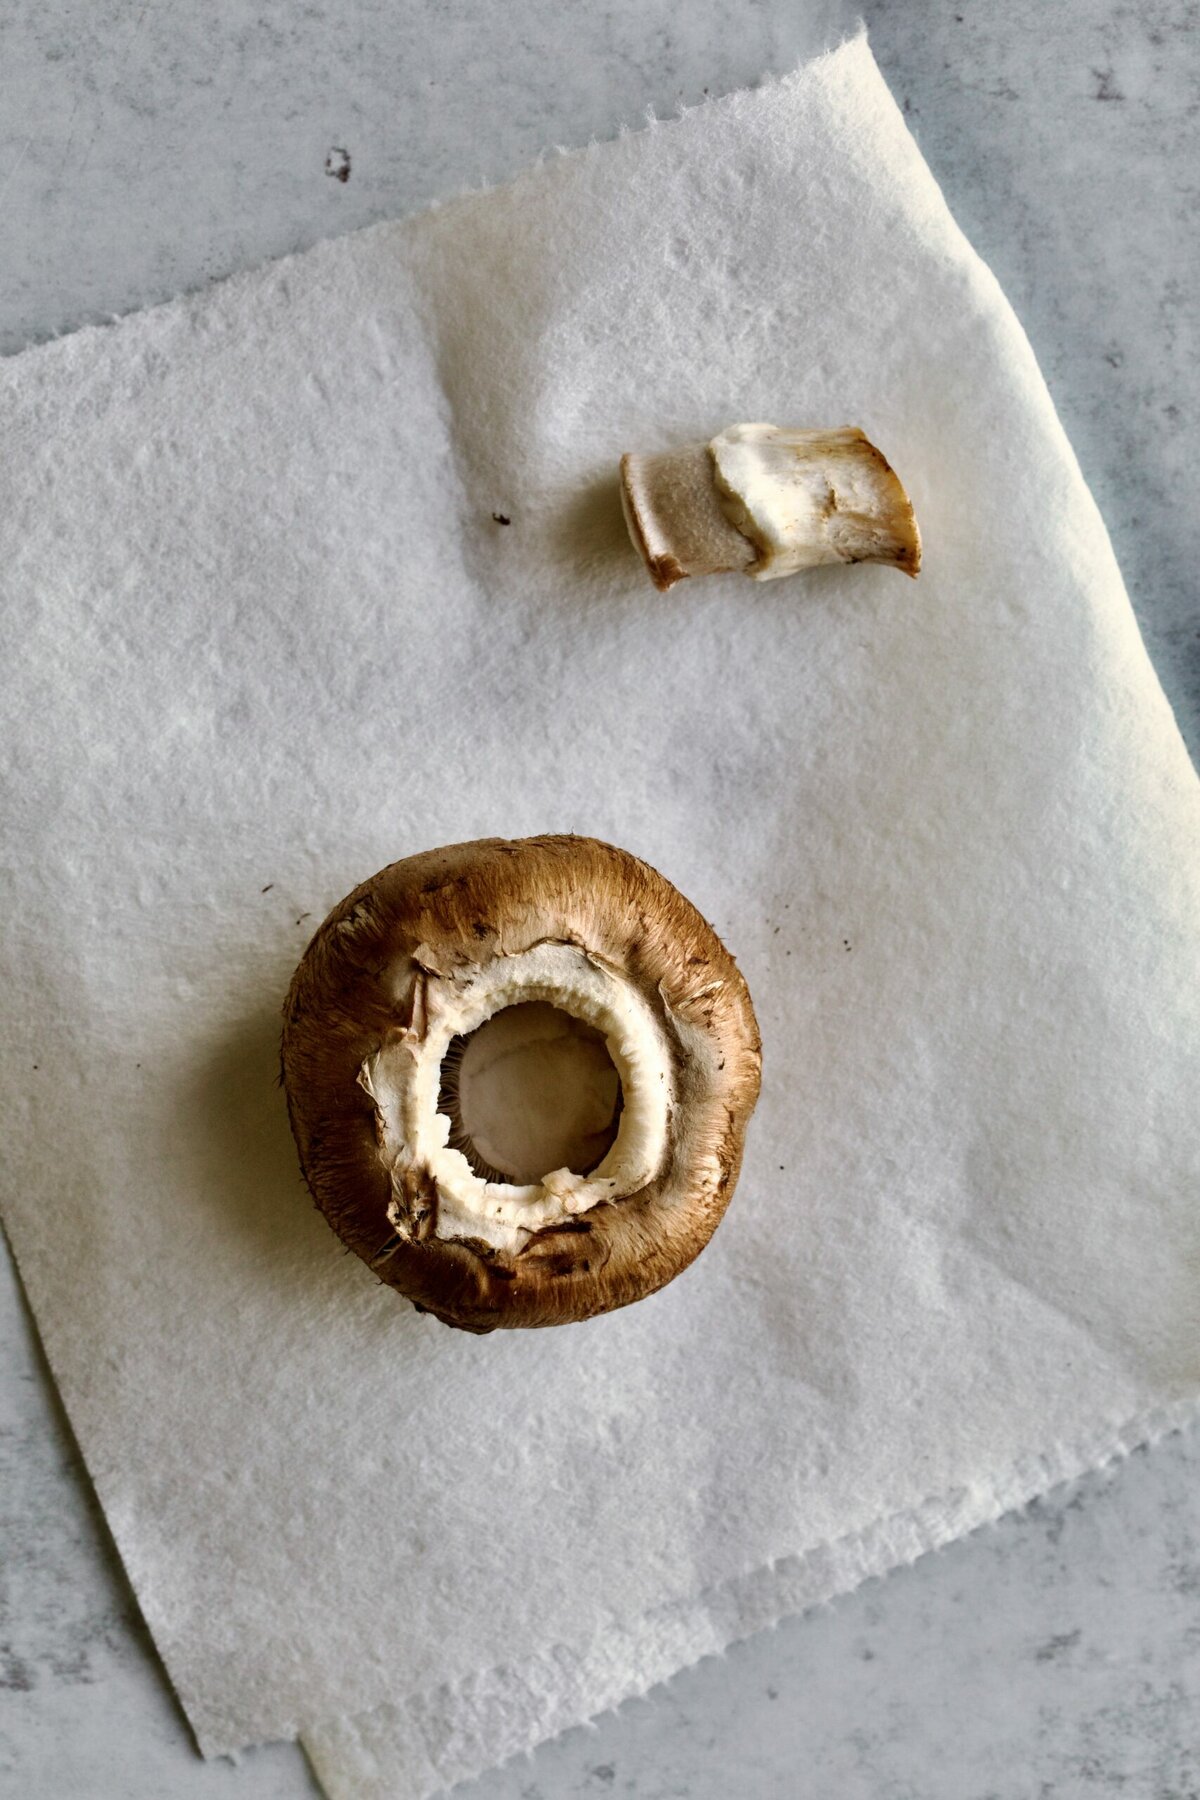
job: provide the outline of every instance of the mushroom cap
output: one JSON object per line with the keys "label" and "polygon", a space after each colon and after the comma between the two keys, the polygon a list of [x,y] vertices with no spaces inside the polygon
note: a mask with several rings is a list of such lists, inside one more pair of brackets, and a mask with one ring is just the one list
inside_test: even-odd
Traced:
{"label": "mushroom cap", "polygon": [[[320,926],[295,972],[284,1008],[282,1074],[302,1170],[317,1205],[343,1241],[387,1283],[448,1324],[476,1332],[578,1321],[632,1302],[662,1287],[689,1264],[709,1240],[728,1204],[740,1169],[745,1128],[760,1090],[760,1040],[748,989],[733,959],[703,917],[663,876],[625,851],[587,837],[547,836],[520,840],[487,839],[434,850],[393,863],[349,894]],[[510,1231],[500,1244],[467,1234],[439,1235],[438,1168],[398,1139],[369,1076],[379,1058],[415,1059],[430,1041],[442,996],[522,965],[511,960],[557,947],[609,981],[648,1017],[665,1060],[666,1104],[655,1168],[633,1191],[620,1191],[537,1229]],[[519,1218],[520,1188],[488,1187]]]}

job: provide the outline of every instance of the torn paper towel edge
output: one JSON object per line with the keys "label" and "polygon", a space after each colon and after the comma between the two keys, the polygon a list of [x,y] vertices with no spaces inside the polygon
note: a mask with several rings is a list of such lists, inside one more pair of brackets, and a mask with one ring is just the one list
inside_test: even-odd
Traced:
{"label": "torn paper towel edge", "polygon": [[[1200,1402],[1186,1401],[1087,1437],[1070,1448],[1025,1460],[990,1488],[964,1488],[878,1520],[866,1530],[818,1545],[802,1556],[786,1556],[576,1647],[560,1644],[548,1649],[536,1665],[492,1669],[449,1688],[300,1731],[300,1741],[330,1800],[390,1800],[399,1778],[411,1800],[422,1800],[536,1749],[538,1745],[643,1695],[709,1656],[723,1654],[740,1641],[850,1593],[868,1579],[877,1578],[989,1526],[1034,1500],[1200,1420]],[[488,1717],[488,1749],[444,1744],[444,1718],[450,1706],[465,1707]],[[506,1692],[521,1697],[520,1712],[527,1712],[531,1694],[547,1697],[542,1725],[502,1739]],[[409,1749],[383,1770],[372,1743],[389,1737],[402,1718]],[[631,1638],[644,1671],[637,1680],[612,1674],[612,1663],[627,1663]]]}

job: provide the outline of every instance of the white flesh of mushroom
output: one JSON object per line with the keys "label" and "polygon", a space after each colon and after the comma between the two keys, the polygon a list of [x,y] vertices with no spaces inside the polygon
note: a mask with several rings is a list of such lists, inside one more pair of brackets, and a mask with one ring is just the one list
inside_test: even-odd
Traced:
{"label": "white flesh of mushroom", "polygon": [[651,454],[627,453],[620,461],[620,497],[631,538],[660,592],[687,576],[740,571],[761,581],[823,564],[874,562],[889,564],[914,577],[921,566],[921,539],[909,498],[881,452],[855,427],[803,431],[762,423],[731,425],[709,441]]}
{"label": "white flesh of mushroom", "polygon": [[710,441],[716,483],[727,518],[760,549],[760,557],[746,572],[758,579],[773,579],[806,567],[862,559],[869,553],[872,537],[891,543],[895,479],[857,429],[806,431],[752,423],[731,426]]}
{"label": "white flesh of mushroom", "polygon": [[[664,1031],[646,999],[619,971],[572,944],[548,943],[480,965],[468,964],[444,974],[419,968],[407,977],[424,983],[423,1001],[413,1027],[393,1037],[363,1064],[358,1080],[376,1103],[382,1136],[381,1151],[396,1179],[412,1169],[428,1173],[437,1189],[436,1235],[484,1242],[498,1250],[520,1251],[532,1232],[564,1222],[598,1204],[631,1195],[656,1177],[665,1161],[674,1096],[671,1055]],[[528,1183],[488,1181],[476,1174],[462,1151],[450,1145],[451,1120],[438,1109],[443,1060],[453,1039],[469,1035],[505,1008],[543,1001],[600,1032],[621,1084],[623,1104],[616,1138],[598,1166],[586,1175],[559,1167]]]}

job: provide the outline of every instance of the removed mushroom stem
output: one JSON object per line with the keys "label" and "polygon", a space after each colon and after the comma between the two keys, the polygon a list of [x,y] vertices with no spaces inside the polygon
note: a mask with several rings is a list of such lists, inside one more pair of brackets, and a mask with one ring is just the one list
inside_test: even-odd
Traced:
{"label": "removed mushroom stem", "polygon": [[664,591],[686,576],[733,572],[768,580],[819,564],[871,561],[889,564],[915,577],[922,561],[920,535],[908,496],[884,456],[859,429],[795,430],[764,424],[731,425],[708,442],[652,455],[626,454],[620,464],[622,503],[629,532],[657,588]]}

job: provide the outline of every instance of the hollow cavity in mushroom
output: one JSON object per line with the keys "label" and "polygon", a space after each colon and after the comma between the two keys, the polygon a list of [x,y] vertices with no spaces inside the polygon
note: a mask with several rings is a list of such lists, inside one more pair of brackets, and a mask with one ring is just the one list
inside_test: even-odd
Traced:
{"label": "hollow cavity in mushroom", "polygon": [[548,1173],[560,1169],[586,1176],[598,1167],[616,1139],[621,1099],[621,1081],[600,1031],[547,1002],[529,1001],[504,1008],[470,1034],[453,1038],[442,1063],[438,1111],[450,1119],[449,1145],[462,1153],[475,1174],[492,1183],[539,1184]]}
{"label": "hollow cavity in mushroom", "polygon": [[884,456],[859,429],[795,430],[754,423],[729,426],[710,441],[656,454],[628,454],[621,459],[621,496],[629,533],[660,591],[689,575],[740,572],[763,581],[824,563],[882,562],[916,576],[922,559],[920,535],[907,493]]}
{"label": "hollow cavity in mushroom", "polygon": [[[571,944],[542,942],[524,951],[457,968],[447,975],[424,969],[421,1026],[394,1037],[362,1065],[358,1080],[377,1103],[383,1158],[391,1170],[395,1197],[389,1218],[401,1235],[482,1242],[498,1250],[520,1250],[533,1232],[561,1223],[587,1209],[638,1191],[659,1172],[665,1156],[674,1083],[671,1052],[661,1021],[640,990],[615,969]],[[566,1163],[536,1170],[528,1180],[511,1179],[484,1154],[476,1167],[456,1138],[454,1120],[439,1105],[445,1090],[445,1057],[457,1039],[468,1039],[497,1014],[537,1001],[592,1030],[615,1069],[623,1097],[615,1132],[599,1163],[581,1173]],[[505,1034],[520,1028],[496,1026]]]}

